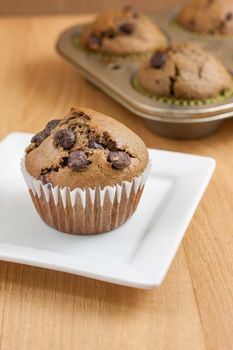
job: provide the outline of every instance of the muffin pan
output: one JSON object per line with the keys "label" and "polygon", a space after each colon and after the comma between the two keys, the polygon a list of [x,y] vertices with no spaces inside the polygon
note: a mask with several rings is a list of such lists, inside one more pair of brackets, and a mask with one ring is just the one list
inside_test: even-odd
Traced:
{"label": "muffin pan", "polygon": [[[224,120],[233,116],[233,97],[228,98],[219,103],[188,106],[169,105],[164,102],[154,100],[137,92],[132,86],[131,81],[142,60],[132,59],[112,58],[107,59],[76,46],[75,47],[73,38],[78,34],[83,26],[75,26],[65,31],[59,36],[57,44],[57,50],[62,57],[73,65],[83,76],[133,113],[140,116],[145,119],[146,124],[155,132],[168,137],[185,138],[195,138],[207,136],[217,130]],[[223,38],[200,35],[183,30],[174,23],[175,13],[168,11],[155,14],[150,17],[160,28],[167,36],[169,41],[174,42],[183,42],[187,41],[196,43],[203,48],[216,55],[225,65],[230,70],[233,62],[232,49],[232,37],[225,37]]]}

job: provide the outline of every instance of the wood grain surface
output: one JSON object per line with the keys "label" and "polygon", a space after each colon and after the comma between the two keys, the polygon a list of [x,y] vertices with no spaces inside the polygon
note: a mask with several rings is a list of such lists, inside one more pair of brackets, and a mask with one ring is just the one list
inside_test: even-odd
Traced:
{"label": "wood grain surface", "polygon": [[[33,14],[36,15],[41,14],[61,14],[68,13],[72,14],[85,13],[93,13],[105,10],[109,8],[110,4],[109,0],[94,0],[90,1],[82,0],[37,0],[39,1],[31,0],[9,0],[5,1],[0,1],[0,15],[29,15]],[[111,8],[118,8],[125,5],[130,3],[137,7],[138,9],[143,10],[156,10],[161,9],[167,7],[174,7],[183,3],[189,0],[167,0],[163,1],[149,0],[136,0],[132,1],[122,0],[111,0]]]}
{"label": "wood grain surface", "polygon": [[[143,121],[122,107],[89,83],[58,57],[54,48],[55,39],[63,29],[88,18],[79,16],[57,16],[53,17],[4,18],[0,19],[0,37],[1,49],[0,72],[0,139],[13,131],[38,131],[50,119],[64,114],[72,106],[87,106],[108,114],[124,123],[138,133],[149,147],[192,153],[214,157],[217,161],[217,170],[204,196],[164,282],[158,290],[144,291],[110,284],[64,273],[0,261],[0,350],[64,349],[97,350],[121,349],[128,350],[187,350],[233,350],[233,184],[232,180],[233,168],[233,120],[228,120],[216,134],[203,140],[181,141],[167,139],[157,136],[144,126]],[[1,163],[1,171],[6,171]]]}

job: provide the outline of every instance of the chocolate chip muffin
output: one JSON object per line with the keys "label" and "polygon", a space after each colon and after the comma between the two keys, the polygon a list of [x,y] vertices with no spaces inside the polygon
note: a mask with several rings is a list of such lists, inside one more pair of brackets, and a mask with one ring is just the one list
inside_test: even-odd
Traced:
{"label": "chocolate chip muffin", "polygon": [[145,177],[148,172],[148,152],[142,140],[134,133],[122,124],[113,119],[95,111],[85,108],[71,110],[63,119],[55,119],[50,121],[43,130],[34,135],[31,140],[31,144],[27,147],[22,169],[28,185],[32,199],[39,214],[47,224],[61,231],[76,234],[93,234],[112,230],[125,222],[135,211],[144,186]]}
{"label": "chocolate chip muffin", "polygon": [[191,0],[183,7],[177,17],[177,21],[180,25],[189,30],[195,32],[208,34],[215,35],[215,34],[226,35],[233,34],[233,0]]}
{"label": "chocolate chip muffin", "polygon": [[99,53],[118,55],[138,54],[143,53],[150,52],[158,48],[164,47],[166,44],[166,40],[164,36],[156,26],[148,18],[141,14],[132,6],[127,6],[120,10],[116,10],[108,11],[99,15],[94,22],[87,25],[81,33],[79,38],[81,45],[82,45],[92,51]]}
{"label": "chocolate chip muffin", "polygon": [[204,101],[208,99],[215,99],[225,96],[228,92],[232,92],[232,80],[231,76],[219,60],[196,45],[187,43],[174,44],[163,50],[156,51],[148,61],[143,64],[139,70],[136,78],[139,84],[142,88],[156,96],[171,99],[171,101],[182,99],[183,100],[193,100]]}

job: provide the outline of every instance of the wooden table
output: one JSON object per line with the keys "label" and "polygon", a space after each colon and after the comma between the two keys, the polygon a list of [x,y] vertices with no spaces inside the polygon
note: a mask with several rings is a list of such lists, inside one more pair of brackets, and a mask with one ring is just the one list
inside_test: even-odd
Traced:
{"label": "wooden table", "polygon": [[62,115],[68,111],[71,106],[87,106],[108,114],[121,121],[134,130],[144,139],[148,147],[200,154],[214,157],[217,161],[217,170],[192,222],[163,284],[158,290],[143,291],[110,284],[64,273],[4,262],[0,262],[0,350],[64,349],[97,350],[121,349],[128,350],[192,349],[229,350],[233,349],[233,181],[233,119],[226,122],[219,132],[209,138],[193,141],[177,141],[157,136],[145,127],[142,120],[126,110],[84,79],[58,57],[54,48],[54,43],[59,33],[65,28],[87,18],[70,16],[52,17],[2,18],[0,22],[0,41],[1,45],[0,72],[0,108],[1,112],[0,139],[12,131],[27,131],[34,132],[42,128],[48,119]]}
{"label": "wooden table", "polygon": [[[102,11],[108,9],[110,5],[109,0],[93,0],[89,1],[83,0],[39,0],[41,1],[23,0],[18,1],[12,0],[5,1],[0,1],[0,14],[9,15],[16,15],[20,14],[26,15],[57,14],[72,13],[70,14],[79,13],[93,13]],[[163,8],[170,7],[178,6],[188,0],[166,0],[162,1],[146,0],[141,1],[141,0],[128,1],[124,0],[111,0],[111,8],[119,8],[123,6],[128,3],[134,4],[138,9],[143,10],[148,10],[150,11],[159,10]]]}

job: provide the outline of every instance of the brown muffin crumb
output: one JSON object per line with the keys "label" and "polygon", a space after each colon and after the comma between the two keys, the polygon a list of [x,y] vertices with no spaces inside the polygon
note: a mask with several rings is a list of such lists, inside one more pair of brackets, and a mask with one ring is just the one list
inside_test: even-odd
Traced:
{"label": "brown muffin crumb", "polygon": [[177,17],[177,22],[185,28],[191,31],[208,34],[214,35],[218,34],[222,35],[226,35],[233,34],[233,4],[232,0],[191,0],[184,5]]}
{"label": "brown muffin crumb", "polygon": [[48,124],[42,133],[43,137],[41,138],[39,133],[33,136],[31,145],[27,146],[25,161],[26,169],[34,178],[41,179],[43,183],[49,183],[56,186],[75,188],[77,187],[82,188],[98,186],[108,186],[125,181],[131,181],[133,177],[138,176],[145,168],[148,162],[148,154],[145,146],[141,139],[129,129],[122,124],[111,118],[89,109],[83,108],[78,109],[72,109],[62,120]]}
{"label": "brown muffin crumb", "polygon": [[183,44],[176,44],[172,45],[163,51],[159,51],[154,54],[148,62],[143,63],[138,73],[138,81],[142,86],[157,96],[166,97],[171,97],[179,99],[204,99],[213,98],[231,89],[233,83],[231,75],[218,59],[194,44],[185,43]]}
{"label": "brown muffin crumb", "polygon": [[166,45],[166,40],[163,35],[154,23],[153,23],[146,17],[142,15],[132,6],[127,6],[120,10],[115,10],[104,12],[96,17],[95,21],[85,26],[79,37],[80,43],[84,46],[93,51],[98,52],[114,54],[127,54],[148,52]]}

